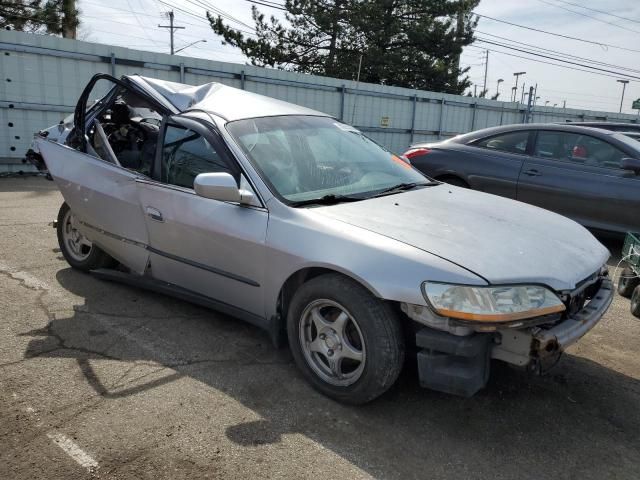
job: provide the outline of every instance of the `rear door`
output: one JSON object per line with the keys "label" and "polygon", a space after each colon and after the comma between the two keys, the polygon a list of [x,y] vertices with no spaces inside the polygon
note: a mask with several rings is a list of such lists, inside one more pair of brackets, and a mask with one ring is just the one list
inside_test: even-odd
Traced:
{"label": "rear door", "polygon": [[640,210],[640,177],[620,168],[621,161],[627,154],[614,145],[599,138],[578,133],[549,130],[542,130],[538,132],[532,155],[525,163],[519,178],[517,199],[529,203],[548,209],[569,217],[589,227],[613,231],[624,231],[637,229],[639,225],[638,214]]}

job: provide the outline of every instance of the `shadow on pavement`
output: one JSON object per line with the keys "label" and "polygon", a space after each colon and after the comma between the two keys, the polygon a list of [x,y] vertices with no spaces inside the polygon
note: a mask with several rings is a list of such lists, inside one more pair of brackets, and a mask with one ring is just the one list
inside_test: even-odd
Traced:
{"label": "shadow on pavement", "polygon": [[[58,282],[67,290],[84,298],[85,304],[76,306],[74,316],[52,320],[46,329],[25,333],[33,337],[24,356],[76,358],[79,370],[98,395],[108,399],[135,395],[188,376],[233,398],[262,417],[226,428],[227,437],[241,447],[279,443],[284,435],[295,433],[304,435],[374,476],[386,478],[608,478],[628,475],[637,465],[640,446],[640,382],[585,358],[566,355],[547,377],[534,377],[507,367],[495,366],[488,388],[468,400],[418,388],[416,371],[409,364],[396,386],[379,400],[363,407],[348,407],[329,400],[312,390],[304,381],[285,350],[275,351],[264,332],[239,321],[175,300],[123,286],[106,283],[68,268],[57,273]],[[94,366],[104,359],[166,366],[166,375],[148,380],[138,378],[130,384],[105,380]]]}
{"label": "shadow on pavement", "polygon": [[58,191],[58,188],[54,182],[48,180],[42,176],[35,176],[29,173],[24,175],[14,175],[7,177],[0,176],[0,191],[5,192],[24,192],[30,194],[24,198],[27,198],[37,197],[43,194],[53,191]]}

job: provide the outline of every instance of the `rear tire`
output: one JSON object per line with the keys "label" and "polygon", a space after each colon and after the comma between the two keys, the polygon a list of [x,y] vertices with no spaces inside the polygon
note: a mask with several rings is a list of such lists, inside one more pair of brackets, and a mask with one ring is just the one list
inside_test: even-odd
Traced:
{"label": "rear tire", "polygon": [[640,285],[638,285],[633,292],[632,296],[631,297],[631,301],[630,308],[631,314],[637,318],[640,318]]}
{"label": "rear tire", "polygon": [[640,279],[630,267],[625,267],[620,276],[618,282],[617,290],[620,295],[626,298],[630,298],[632,294],[638,285],[640,285]]}
{"label": "rear tire", "polygon": [[60,249],[66,261],[74,268],[87,272],[91,270],[102,268],[113,268],[117,263],[114,259],[89,241],[77,228],[77,220],[65,201],[60,208],[57,221],[57,236]]}
{"label": "rear tire", "polygon": [[311,385],[325,395],[341,402],[352,404],[364,404],[381,395],[395,383],[403,365],[405,350],[404,338],[399,319],[389,304],[374,296],[360,284],[339,274],[325,274],[314,278],[302,285],[296,292],[289,307],[287,319],[287,329],[289,342],[295,362]]}

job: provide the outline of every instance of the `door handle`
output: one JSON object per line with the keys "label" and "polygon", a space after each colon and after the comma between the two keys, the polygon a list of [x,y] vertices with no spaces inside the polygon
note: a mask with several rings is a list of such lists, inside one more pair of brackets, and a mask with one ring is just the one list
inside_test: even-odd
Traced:
{"label": "door handle", "polygon": [[524,174],[530,176],[539,176],[543,175],[537,170],[535,169],[530,169],[526,171],[525,170]]}
{"label": "door handle", "polygon": [[147,215],[148,216],[152,219],[161,222],[163,222],[163,216],[161,212],[157,209],[153,207],[147,206],[145,210]]}

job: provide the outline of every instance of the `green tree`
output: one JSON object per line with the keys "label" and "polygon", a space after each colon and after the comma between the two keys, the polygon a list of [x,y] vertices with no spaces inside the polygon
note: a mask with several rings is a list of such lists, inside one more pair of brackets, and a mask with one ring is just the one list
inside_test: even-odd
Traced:
{"label": "green tree", "polygon": [[0,28],[23,31],[61,35],[68,37],[75,37],[75,31],[79,23],[79,13],[73,0],[0,0]]}
{"label": "green tree", "polygon": [[473,32],[477,22],[471,13],[480,0],[284,0],[286,25],[274,17],[266,18],[255,5],[252,9],[256,34],[251,35],[227,25],[221,17],[207,14],[213,30],[224,38],[224,42],[239,48],[254,65],[275,67],[288,70],[344,78],[354,78],[362,55],[361,81],[460,94],[471,84],[465,75],[468,70],[459,68],[459,57],[463,47],[473,42]]}

